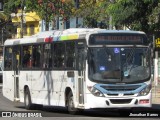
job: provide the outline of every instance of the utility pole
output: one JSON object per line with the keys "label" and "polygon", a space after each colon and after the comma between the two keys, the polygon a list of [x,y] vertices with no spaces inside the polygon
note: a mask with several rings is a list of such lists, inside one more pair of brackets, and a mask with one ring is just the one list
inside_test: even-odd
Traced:
{"label": "utility pole", "polygon": [[[79,0],[75,0],[75,6],[77,10],[79,7]],[[78,28],[78,17],[76,15],[76,28]]]}
{"label": "utility pole", "polygon": [[109,30],[112,30],[112,16],[110,14],[109,19]]}
{"label": "utility pole", "polygon": [[[110,14],[109,19],[109,30],[112,30],[113,29],[112,20],[112,16]],[[114,0],[110,0],[111,3],[114,3],[116,1]]]}
{"label": "utility pole", "polygon": [[20,37],[23,38],[23,17],[24,5],[24,0],[21,0],[21,22],[20,26],[21,28],[20,33]]}
{"label": "utility pole", "polygon": [[4,28],[2,28],[2,35],[1,44],[3,47],[4,35]]}

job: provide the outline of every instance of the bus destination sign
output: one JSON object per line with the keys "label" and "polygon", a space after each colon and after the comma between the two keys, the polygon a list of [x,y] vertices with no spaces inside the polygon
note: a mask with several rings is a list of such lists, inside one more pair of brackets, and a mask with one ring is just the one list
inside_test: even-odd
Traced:
{"label": "bus destination sign", "polygon": [[94,34],[90,36],[89,43],[90,45],[103,44],[135,44],[140,45],[149,43],[148,42],[147,37],[145,35],[141,34]]}
{"label": "bus destination sign", "polygon": [[130,41],[141,42],[141,37],[139,36],[95,36],[95,39],[101,41],[105,40],[112,41],[123,41],[121,40]]}

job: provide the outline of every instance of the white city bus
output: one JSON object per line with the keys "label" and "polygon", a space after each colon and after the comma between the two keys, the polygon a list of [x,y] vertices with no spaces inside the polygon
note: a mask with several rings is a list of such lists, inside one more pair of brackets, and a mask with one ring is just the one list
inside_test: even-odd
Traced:
{"label": "white city bus", "polygon": [[133,31],[115,30],[75,28],[76,29],[69,29],[62,31],[56,31],[44,32],[28,38],[6,40],[4,46],[4,58],[3,91],[3,95],[10,100],[24,102],[26,108],[31,109],[34,103],[47,106],[59,106],[66,107],[70,113],[74,113],[79,110],[97,108],[121,108],[144,107],[151,107],[151,53],[149,42],[144,32]]}

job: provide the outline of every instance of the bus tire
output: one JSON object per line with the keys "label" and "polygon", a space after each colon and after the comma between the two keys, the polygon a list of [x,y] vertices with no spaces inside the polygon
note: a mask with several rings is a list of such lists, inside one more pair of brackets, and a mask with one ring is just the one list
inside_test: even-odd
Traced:
{"label": "bus tire", "polygon": [[33,107],[33,105],[31,99],[29,88],[26,88],[25,92],[24,93],[24,101],[25,107],[27,110],[31,110]]}
{"label": "bus tire", "polygon": [[76,108],[75,107],[74,103],[73,96],[72,92],[69,92],[67,99],[67,109],[70,114],[77,114],[78,113],[78,109]]}

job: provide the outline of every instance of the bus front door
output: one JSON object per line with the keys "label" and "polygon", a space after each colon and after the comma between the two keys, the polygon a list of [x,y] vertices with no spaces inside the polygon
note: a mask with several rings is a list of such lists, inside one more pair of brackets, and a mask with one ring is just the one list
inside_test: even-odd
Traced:
{"label": "bus front door", "polygon": [[15,101],[19,101],[19,73],[20,59],[20,46],[14,46],[13,49],[13,66],[14,76],[13,74],[14,80],[14,99]]}
{"label": "bus front door", "polygon": [[78,93],[79,97],[78,100],[79,98],[79,105],[81,106],[82,105],[83,107],[84,103],[84,87],[85,81],[84,83],[85,79],[85,71],[84,73],[85,67],[85,51],[84,47],[80,47],[82,48],[78,48],[78,91],[79,95]]}

